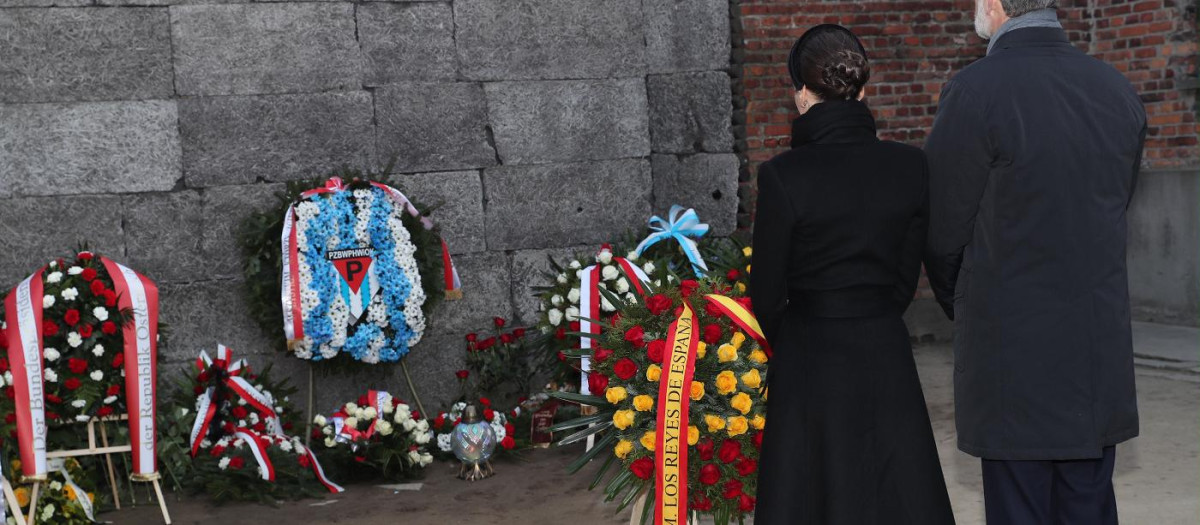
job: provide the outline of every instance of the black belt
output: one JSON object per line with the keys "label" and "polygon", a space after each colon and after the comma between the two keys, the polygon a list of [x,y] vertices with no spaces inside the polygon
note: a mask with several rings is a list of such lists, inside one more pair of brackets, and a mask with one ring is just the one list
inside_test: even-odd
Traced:
{"label": "black belt", "polygon": [[808,316],[834,318],[871,317],[895,313],[899,314],[899,306],[895,297],[895,291],[892,287],[876,286],[870,286],[830,290],[802,290],[789,292],[789,308]]}

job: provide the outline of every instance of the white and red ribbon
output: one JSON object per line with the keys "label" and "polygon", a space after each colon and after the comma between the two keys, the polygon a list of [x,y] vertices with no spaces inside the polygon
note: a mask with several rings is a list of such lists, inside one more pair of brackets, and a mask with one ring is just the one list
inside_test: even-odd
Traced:
{"label": "white and red ribbon", "polygon": [[23,476],[39,478],[47,474],[46,453],[47,426],[45,421],[42,361],[42,329],[43,293],[42,274],[44,269],[39,269],[16,286],[5,298],[8,352],[13,379],[16,425],[21,468]]}
{"label": "white and red ribbon", "polygon": [[244,428],[237,428],[234,433],[235,436],[241,439],[248,444],[250,449],[258,464],[262,479],[273,482],[275,481],[275,471],[272,463],[269,458],[266,445],[257,433],[250,429]]}

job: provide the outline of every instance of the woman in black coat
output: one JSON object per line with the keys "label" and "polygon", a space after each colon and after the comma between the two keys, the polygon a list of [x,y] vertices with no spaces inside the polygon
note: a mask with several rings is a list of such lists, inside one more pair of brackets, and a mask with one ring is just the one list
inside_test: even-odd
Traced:
{"label": "woman in black coat", "polygon": [[824,25],[809,30],[794,46],[788,61],[800,112],[791,149],[760,166],[751,291],[754,310],[774,350],[768,375],[769,404],[758,485],[757,525],[953,524],[953,517],[903,315],[916,290],[927,223],[927,167],[922,151],[911,146],[877,140],[874,118],[860,99],[870,70],[859,39],[840,25]]}

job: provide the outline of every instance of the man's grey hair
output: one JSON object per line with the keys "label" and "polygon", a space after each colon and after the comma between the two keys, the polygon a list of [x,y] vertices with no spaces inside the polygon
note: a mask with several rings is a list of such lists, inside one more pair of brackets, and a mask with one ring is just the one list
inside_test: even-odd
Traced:
{"label": "man's grey hair", "polygon": [[1053,8],[1057,7],[1057,0],[1001,0],[1001,4],[1007,16],[1011,18],[1015,18],[1033,11],[1048,8]]}

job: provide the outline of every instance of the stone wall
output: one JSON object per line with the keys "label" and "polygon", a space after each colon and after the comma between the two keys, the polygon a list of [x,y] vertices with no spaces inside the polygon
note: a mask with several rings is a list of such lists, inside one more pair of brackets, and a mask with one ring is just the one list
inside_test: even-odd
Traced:
{"label": "stone wall", "polygon": [[[426,340],[411,354],[410,369],[431,410],[457,391],[453,371],[461,367],[462,334],[488,326],[492,315],[534,320],[529,288],[544,269],[546,255],[582,251],[641,227],[650,214],[677,203],[695,207],[720,236],[735,230],[738,158],[733,151],[728,2],[724,0],[496,0],[236,3],[187,0],[4,0],[0,19],[0,282],[10,284],[81,240],[147,274],[162,287],[163,321],[171,326],[170,346],[160,357],[166,374],[204,349],[224,342],[259,366],[271,361],[304,381],[303,363],[280,355],[246,314],[236,238],[238,223],[254,210],[271,208],[284,181],[312,178],[338,167],[372,168],[396,161],[393,182],[422,202],[443,204],[433,215],[443,228],[465,283],[466,298],[441,307]],[[318,409],[329,408],[337,397],[370,387],[405,389],[397,371],[319,378]]]}

